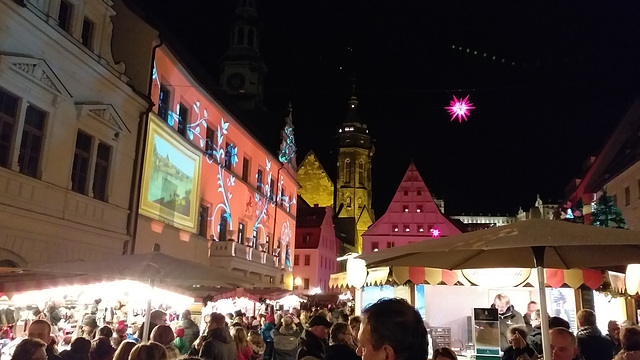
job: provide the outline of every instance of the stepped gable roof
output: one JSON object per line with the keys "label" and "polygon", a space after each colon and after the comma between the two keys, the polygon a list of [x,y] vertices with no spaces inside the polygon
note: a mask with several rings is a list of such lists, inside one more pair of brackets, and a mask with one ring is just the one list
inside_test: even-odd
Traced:
{"label": "stepped gable roof", "polygon": [[[405,236],[424,238],[430,237],[429,228],[431,227],[439,229],[441,236],[457,234],[461,232],[445,215],[441,213],[430,192],[414,163],[412,162],[404,176],[385,214],[380,217],[362,236],[378,236],[382,235]],[[410,231],[405,231],[404,226],[410,226]],[[424,227],[422,232],[418,231],[419,226]],[[398,227],[397,231],[393,230],[394,225]]]}

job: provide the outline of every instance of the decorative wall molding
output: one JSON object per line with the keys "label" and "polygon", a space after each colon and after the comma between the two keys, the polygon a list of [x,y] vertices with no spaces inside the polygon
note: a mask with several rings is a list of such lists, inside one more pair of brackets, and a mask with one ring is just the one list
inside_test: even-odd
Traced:
{"label": "decorative wall molding", "polygon": [[66,99],[72,98],[72,95],[71,95],[55,73],[49,66],[45,60],[36,58],[29,57],[4,55],[0,54],[0,67],[10,69],[16,72],[53,93]]}
{"label": "decorative wall molding", "polygon": [[78,118],[81,119],[86,116],[89,116],[101,122],[110,128],[120,133],[130,134],[131,130],[127,126],[114,107],[110,104],[82,103],[76,103],[76,108],[78,112]]}

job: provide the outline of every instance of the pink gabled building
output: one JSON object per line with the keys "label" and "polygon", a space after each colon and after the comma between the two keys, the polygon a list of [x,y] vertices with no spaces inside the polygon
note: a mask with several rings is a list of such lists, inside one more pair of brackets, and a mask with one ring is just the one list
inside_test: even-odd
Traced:
{"label": "pink gabled building", "polygon": [[462,233],[441,211],[412,161],[385,214],[376,221],[363,235],[363,253],[374,251],[381,249],[405,245],[419,241],[428,240],[435,237],[442,237]]}
{"label": "pink gabled building", "polygon": [[298,207],[295,244],[296,248],[293,271],[295,288],[306,294],[314,294],[328,291],[330,275],[338,270],[339,265],[336,259],[339,249],[339,241],[335,234],[334,226],[332,217],[333,211],[331,206],[321,207],[315,205],[311,207],[298,195]]}

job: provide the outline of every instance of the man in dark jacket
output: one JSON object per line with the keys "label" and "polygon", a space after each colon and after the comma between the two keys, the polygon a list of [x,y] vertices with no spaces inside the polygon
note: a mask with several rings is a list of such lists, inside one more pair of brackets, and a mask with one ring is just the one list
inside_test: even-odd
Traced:
{"label": "man in dark jacket", "polygon": [[504,294],[497,294],[494,299],[494,303],[490,306],[498,310],[499,319],[500,341],[500,347],[503,352],[509,345],[509,341],[508,329],[514,325],[524,325],[524,320],[522,315],[517,311],[514,308],[511,304],[508,296]]}
{"label": "man in dark jacket", "polygon": [[576,335],[579,352],[584,358],[586,360],[611,360],[613,357],[613,345],[610,340],[604,337],[596,325],[596,315],[594,311],[589,309],[581,309],[577,315],[577,321],[579,329]]}
{"label": "man in dark jacket", "polygon": [[199,357],[206,360],[237,360],[237,350],[235,342],[231,335],[226,325],[225,316],[219,313],[213,313],[210,317],[207,334],[201,338],[202,343],[199,352]]}
{"label": "man in dark jacket", "polygon": [[610,340],[613,345],[613,352],[614,358],[621,350],[620,333],[621,329],[620,324],[614,320],[610,320],[608,323],[608,335],[604,335]]}
{"label": "man in dark jacket", "polygon": [[181,321],[177,328],[184,328],[184,333],[185,333],[183,338],[186,344],[188,350],[192,345],[199,336],[200,334],[200,330],[198,326],[192,319],[190,310],[185,310],[181,315]]}
{"label": "man in dark jacket", "polygon": [[541,314],[539,308],[530,314],[530,323],[532,327],[532,330],[526,339],[528,345],[539,355],[543,355],[543,348],[541,326],[541,321],[540,316]]}
{"label": "man in dark jacket", "polygon": [[297,359],[299,360],[307,356],[310,356],[320,360],[325,359],[327,347],[328,347],[327,338],[330,329],[332,325],[332,323],[324,317],[319,315],[316,315],[309,321],[308,326],[303,335],[303,339],[302,346],[298,352]]}

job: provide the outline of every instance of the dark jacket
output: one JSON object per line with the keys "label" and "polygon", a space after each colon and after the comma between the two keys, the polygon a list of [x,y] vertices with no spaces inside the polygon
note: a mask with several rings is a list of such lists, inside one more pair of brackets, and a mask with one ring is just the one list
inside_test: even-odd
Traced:
{"label": "dark jacket", "polygon": [[299,351],[297,357],[298,360],[302,359],[306,356],[310,356],[314,357],[318,359],[325,359],[327,349],[328,345],[325,339],[321,339],[314,334],[308,329],[306,329],[302,337],[302,346]]}
{"label": "dark jacket", "polygon": [[622,350],[620,341],[617,343],[613,340],[609,334],[608,333],[605,337],[610,340],[611,344],[613,348],[613,353],[614,357]]}
{"label": "dark jacket", "polygon": [[89,360],[89,355],[87,354],[80,354],[76,353],[71,350],[62,350],[59,355],[62,360]]}
{"label": "dark jacket", "polygon": [[535,328],[534,326],[532,333],[528,335],[527,339],[526,340],[528,344],[532,349],[536,351],[537,354],[542,355],[543,353],[543,348],[541,327],[537,326]]}
{"label": "dark jacket", "polygon": [[513,348],[512,346],[508,346],[504,351],[502,356],[502,360],[516,360],[520,357],[524,355],[528,356],[531,359],[535,359],[536,352],[527,344],[524,348],[520,349]]}
{"label": "dark jacket", "polygon": [[207,333],[205,341],[203,343],[198,356],[206,360],[237,360],[237,350],[235,342],[231,336],[228,328],[224,327],[225,328],[218,328],[211,330]]}
{"label": "dark jacket", "polygon": [[[504,351],[509,345],[508,338],[508,330],[511,326],[516,325],[524,325],[524,321],[523,317],[519,312],[515,310],[513,305],[510,305],[503,314],[499,314],[500,345],[501,350]],[[492,304],[491,307],[495,309],[495,305]]]}
{"label": "dark jacket", "polygon": [[46,348],[46,352],[48,360],[62,360],[62,358],[58,355],[55,352],[54,348],[50,346],[47,346]]}
{"label": "dark jacket", "polygon": [[326,360],[361,360],[361,357],[357,355],[356,350],[346,344],[334,344],[329,346],[326,353]]}
{"label": "dark jacket", "polygon": [[613,344],[609,339],[602,335],[598,327],[586,326],[579,329],[576,336],[580,354],[584,357],[585,360],[610,360],[614,357],[613,352]]}
{"label": "dark jacket", "polygon": [[183,339],[189,349],[191,346],[200,335],[200,330],[197,324],[193,320],[189,318],[184,318],[177,327],[184,328],[185,332]]}
{"label": "dark jacket", "polygon": [[[273,360],[295,360],[299,350],[299,341],[302,331],[302,326],[300,322],[296,325],[291,327],[286,327],[279,325],[271,332],[272,337],[274,341]],[[291,345],[291,348],[279,348],[279,344],[282,339],[287,345]]]}

